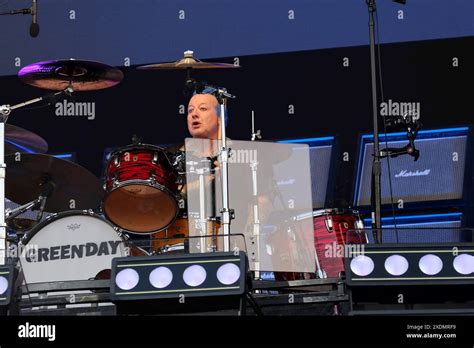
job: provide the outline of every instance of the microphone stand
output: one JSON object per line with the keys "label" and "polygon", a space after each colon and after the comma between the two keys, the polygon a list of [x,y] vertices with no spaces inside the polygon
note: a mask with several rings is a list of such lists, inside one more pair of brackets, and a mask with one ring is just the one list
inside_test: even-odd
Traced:
{"label": "microphone stand", "polygon": [[381,157],[388,157],[394,158],[403,155],[407,154],[414,157],[414,161],[417,161],[420,155],[420,151],[416,149],[414,140],[415,140],[418,130],[414,131],[410,128],[407,129],[407,135],[409,143],[402,148],[385,148],[381,150]]}
{"label": "microphone stand", "polygon": [[374,22],[374,14],[376,10],[375,0],[365,0],[368,6],[369,18],[369,31],[370,49],[371,71],[372,99],[373,128],[374,132],[374,147],[373,154],[372,177],[372,191],[371,195],[372,207],[372,214],[371,212],[373,234],[375,243],[381,243],[381,172],[380,149],[379,141],[378,120],[377,86],[376,81],[375,39]]}
{"label": "microphone stand", "polygon": [[[371,74],[372,100],[372,105],[374,141],[372,176],[372,190],[371,195],[372,211],[371,215],[372,221],[372,227],[375,243],[379,244],[382,242],[381,219],[381,157],[379,141],[378,116],[377,90],[376,73],[375,45],[374,14],[376,11],[376,4],[375,0],[366,0],[369,14],[369,36],[370,52]],[[407,0],[394,0],[395,3],[405,4]]]}
{"label": "microphone stand", "polygon": [[230,150],[227,146],[226,133],[225,116],[227,112],[227,99],[236,97],[230,94],[229,94],[225,88],[216,88],[214,93],[220,105],[220,114],[221,120],[220,124],[221,136],[221,150],[219,156],[219,162],[222,169],[221,173],[222,195],[222,210],[221,210],[224,239],[224,251],[226,252],[230,251],[230,225],[231,221],[234,217],[234,210],[229,208],[229,198],[228,175],[228,168],[229,152]]}

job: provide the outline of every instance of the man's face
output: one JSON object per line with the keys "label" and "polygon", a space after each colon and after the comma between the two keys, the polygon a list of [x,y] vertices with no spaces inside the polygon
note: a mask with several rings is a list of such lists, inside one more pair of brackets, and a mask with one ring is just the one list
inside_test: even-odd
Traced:
{"label": "man's face", "polygon": [[219,132],[219,118],[217,114],[217,100],[213,95],[207,94],[196,94],[191,99],[188,106],[188,114],[187,119],[189,132],[193,138],[217,139]]}

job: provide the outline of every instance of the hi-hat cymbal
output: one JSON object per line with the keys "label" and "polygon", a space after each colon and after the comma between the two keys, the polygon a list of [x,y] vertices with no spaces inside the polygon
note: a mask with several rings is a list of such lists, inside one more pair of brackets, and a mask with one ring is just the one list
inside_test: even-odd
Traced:
{"label": "hi-hat cymbal", "polygon": [[184,57],[178,61],[166,63],[161,63],[141,66],[137,68],[143,70],[169,70],[192,69],[219,69],[240,68],[240,66],[232,64],[224,63],[204,62],[199,60],[193,56],[193,51],[184,51]]}
{"label": "hi-hat cymbal", "polygon": [[27,84],[44,89],[58,91],[64,90],[70,86],[76,91],[87,91],[103,89],[111,87],[121,82],[123,78],[123,74],[119,69],[103,64],[99,62],[82,60],[68,59],[70,60],[59,60],[45,61],[31,64],[21,69],[18,74],[20,79]]}
{"label": "hi-hat cymbal", "polygon": [[28,152],[45,153],[48,149],[48,145],[46,141],[38,135],[32,132],[16,126],[10,124],[6,124],[5,129],[5,154],[12,154],[18,152]]}
{"label": "hi-hat cymbal", "polygon": [[64,211],[72,209],[92,209],[96,208],[101,200],[103,192],[99,179],[88,170],[75,163],[44,154],[21,154],[19,158],[15,155],[11,155],[5,156],[5,161],[7,165],[6,186],[5,190],[7,198],[20,205],[25,204],[36,199],[41,195],[43,190],[42,185],[47,181],[52,183],[54,188],[46,203],[45,210],[52,213]]}

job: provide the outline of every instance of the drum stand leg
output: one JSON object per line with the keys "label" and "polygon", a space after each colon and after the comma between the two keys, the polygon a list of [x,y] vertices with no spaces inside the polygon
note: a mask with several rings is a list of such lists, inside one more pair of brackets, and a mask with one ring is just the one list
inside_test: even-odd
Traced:
{"label": "drum stand leg", "polygon": [[246,312],[247,302],[246,294],[245,293],[240,297],[239,304],[238,316],[246,316]]}
{"label": "drum stand leg", "polygon": [[254,276],[255,280],[260,280],[260,259],[259,255],[260,247],[260,228],[258,198],[257,175],[258,163],[259,162],[255,161],[250,164],[252,172],[253,194],[254,203],[253,208],[253,232],[252,243],[253,249],[251,258],[254,263]]}
{"label": "drum stand leg", "polygon": [[197,170],[199,177],[199,187],[200,209],[200,217],[199,221],[200,231],[200,252],[203,253],[207,252],[206,247],[207,244],[205,235],[207,234],[208,227],[208,220],[206,216],[206,209],[205,190],[204,173],[208,171],[208,168],[201,168]]}
{"label": "drum stand leg", "polygon": [[0,265],[6,264],[6,257],[7,259],[6,251],[7,249],[6,238],[5,207],[5,185],[6,165],[4,159],[4,142],[5,122],[7,118],[9,113],[4,113],[0,107],[0,114],[1,118],[0,123]]}

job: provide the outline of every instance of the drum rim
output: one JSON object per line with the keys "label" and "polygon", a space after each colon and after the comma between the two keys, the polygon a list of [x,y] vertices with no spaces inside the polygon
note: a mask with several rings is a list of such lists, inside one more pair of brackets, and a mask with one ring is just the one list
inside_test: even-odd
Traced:
{"label": "drum rim", "polygon": [[118,234],[119,238],[123,239],[118,230],[116,226],[112,224],[109,220],[95,212],[91,210],[69,210],[61,212],[52,214],[29,230],[21,239],[20,243],[23,245],[27,245],[36,234],[43,228],[51,223],[64,217],[73,216],[87,216],[96,218],[106,223]]}
{"label": "drum rim", "polygon": [[325,208],[323,209],[314,209],[313,211],[296,215],[293,219],[297,221],[308,220],[306,219],[321,217],[321,216],[340,215],[350,215],[355,216],[360,219],[361,219],[361,215],[359,211],[354,209],[348,208]]}
{"label": "drum rim", "polygon": [[155,255],[160,255],[166,253],[170,251],[165,251],[163,250],[168,250],[172,251],[177,250],[185,250],[185,243],[175,243],[177,244],[165,245],[165,246],[160,248],[152,254]]}
{"label": "drum rim", "polygon": [[[109,185],[106,182],[105,194],[103,199],[104,201],[107,197],[106,196],[115,190],[122,187],[137,184],[142,184],[140,185],[147,184],[144,186],[149,186],[154,188],[158,188],[158,189],[162,188],[165,189],[160,191],[167,191],[168,194],[174,197],[176,197],[176,196],[169,188],[164,185],[159,183],[160,182],[153,182],[155,183],[150,182],[150,179],[130,179],[124,181],[118,182],[118,183],[114,188],[113,185],[114,186],[109,180]],[[107,188],[107,186],[111,186],[113,187],[111,189]]]}
{"label": "drum rim", "polygon": [[324,215],[332,215],[330,214],[339,215],[343,215],[347,214],[354,215],[360,215],[359,211],[354,209],[346,208],[326,208],[324,209],[319,209],[313,210],[312,215],[314,217],[316,217]]}
{"label": "drum rim", "polygon": [[161,152],[166,158],[168,163],[171,167],[171,163],[169,158],[164,148],[156,145],[150,144],[139,144],[135,145],[131,144],[117,149],[109,153],[106,167],[105,168],[106,174],[107,172],[111,162],[115,159],[115,157],[123,153],[128,151],[130,152],[133,150],[139,150],[143,149],[150,150],[157,152]]}

